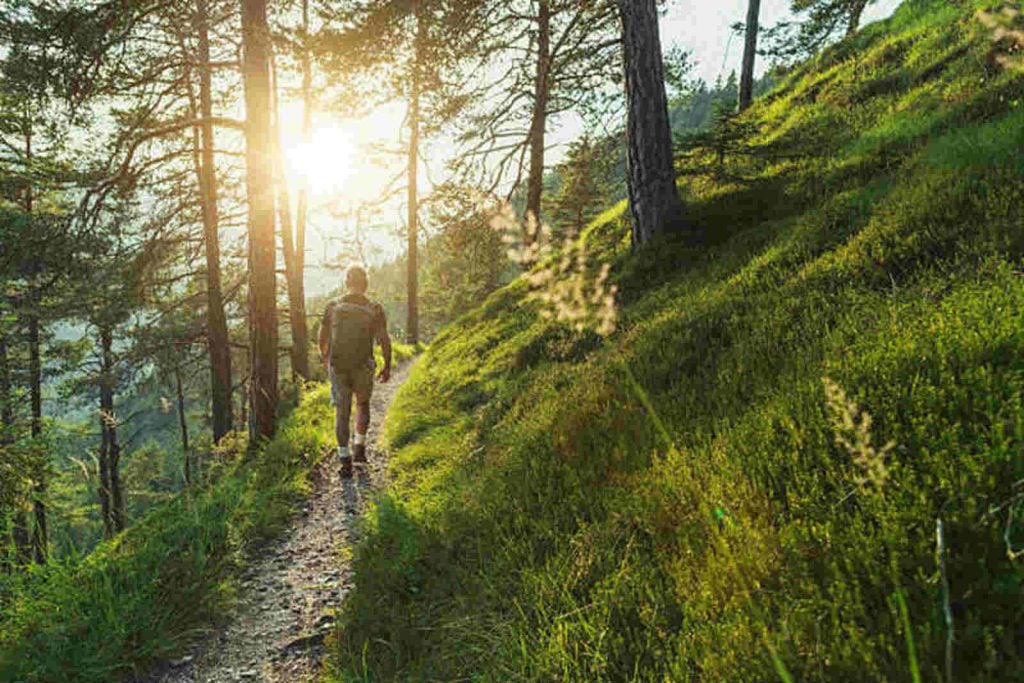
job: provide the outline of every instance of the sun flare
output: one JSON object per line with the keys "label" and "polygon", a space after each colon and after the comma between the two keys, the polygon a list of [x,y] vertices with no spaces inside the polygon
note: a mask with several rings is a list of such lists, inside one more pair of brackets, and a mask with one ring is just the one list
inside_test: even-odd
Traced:
{"label": "sun flare", "polygon": [[358,153],[351,136],[345,129],[335,126],[326,126],[313,129],[310,142],[296,141],[285,145],[285,158],[287,170],[290,177],[298,181],[305,181],[313,194],[323,194],[338,191],[344,188],[353,177]]}

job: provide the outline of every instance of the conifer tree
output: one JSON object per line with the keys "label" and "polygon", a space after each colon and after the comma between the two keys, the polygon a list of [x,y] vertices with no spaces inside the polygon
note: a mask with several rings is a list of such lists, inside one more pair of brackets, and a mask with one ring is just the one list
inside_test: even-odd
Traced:
{"label": "conifer tree", "polygon": [[760,28],[759,24],[761,0],[749,0],[747,18],[744,26],[745,40],[744,52],[739,87],[738,111],[743,112],[751,105],[753,98],[754,74],[756,61],[758,36]]}
{"label": "conifer tree", "polygon": [[606,179],[610,170],[609,153],[589,136],[586,135],[570,144],[566,160],[556,167],[559,183],[558,189],[551,201],[551,224],[554,241],[578,235],[584,228],[602,209],[609,193]]}
{"label": "conifer tree", "polygon": [[246,183],[248,202],[248,241],[250,359],[250,434],[253,445],[274,436],[278,394],[276,269],[274,180],[273,176],[274,152],[272,141],[271,111],[272,89],[270,69],[272,47],[267,19],[266,0],[242,0],[243,77],[246,111],[245,137],[246,147]]}
{"label": "conifer tree", "polygon": [[515,2],[485,2],[491,21],[479,47],[485,60],[503,75],[474,92],[475,111],[465,124],[466,159],[481,161],[488,190],[493,191],[505,183],[515,193],[522,190],[524,205],[524,243],[528,248],[536,241],[538,223],[542,220],[543,185],[546,169],[547,131],[553,118],[569,110],[603,122],[622,97],[614,85],[621,79],[621,55],[618,19],[615,4],[609,0],[522,0]]}
{"label": "conifer tree", "polygon": [[669,120],[656,0],[619,0],[622,29],[627,107],[628,183],[633,245],[643,245],[664,234],[689,230],[685,209],[676,185],[671,132]]}
{"label": "conifer tree", "polygon": [[321,30],[318,42],[322,53],[335,72],[361,84],[375,101],[404,100],[407,104],[405,149],[406,163],[406,277],[407,291],[406,342],[419,342],[419,247],[421,232],[419,181],[422,137],[435,133],[454,118],[463,105],[460,65],[479,43],[480,25],[487,25],[486,6],[477,0],[360,0],[352,3],[334,19],[335,26]]}
{"label": "conifer tree", "polygon": [[769,53],[785,59],[799,59],[816,53],[835,39],[855,35],[860,28],[864,11],[878,0],[792,0],[791,9],[798,16],[796,21],[782,22],[765,33],[769,43]]}

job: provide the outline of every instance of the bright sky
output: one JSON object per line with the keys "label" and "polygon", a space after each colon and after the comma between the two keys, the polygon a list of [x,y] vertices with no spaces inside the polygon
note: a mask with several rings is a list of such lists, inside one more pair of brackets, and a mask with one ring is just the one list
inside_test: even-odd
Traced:
{"label": "bright sky", "polygon": [[[343,215],[359,203],[380,197],[401,167],[403,159],[396,157],[393,166],[385,169],[370,159],[373,146],[395,147],[399,142],[397,132],[401,130],[404,108],[400,105],[383,106],[362,120],[339,120],[319,112],[314,119],[314,142],[303,146],[298,135],[302,109],[293,103],[282,107],[283,131],[290,176],[307,176],[311,187],[309,292],[312,296],[333,289],[339,274],[317,267],[323,260],[333,260],[346,240],[351,240],[355,232],[355,218]],[[665,49],[678,45],[692,51],[696,67],[695,74],[710,83],[739,67],[742,56],[742,39],[732,34],[731,25],[745,20],[747,0],[672,0],[662,23],[662,37]],[[367,260],[376,261],[402,253],[404,242],[398,235],[403,221],[404,194],[390,200],[374,222],[388,226],[372,228],[364,221],[363,234],[371,249]],[[420,175],[421,192],[428,192],[434,181],[439,181],[451,147],[443,140],[435,140],[423,149],[424,165]],[[583,132],[580,120],[566,115],[554,122],[548,136],[553,145],[546,162],[552,166],[563,157],[566,144]],[[762,26],[770,26],[789,17],[790,0],[762,0]],[[864,23],[888,17],[903,0],[880,0],[865,12]],[[759,60],[759,73],[768,66],[765,60]]]}
{"label": "bright sky", "polygon": [[[742,57],[743,42],[739,36],[732,38],[731,26],[736,23],[745,22],[748,0],[673,0],[662,23],[662,36],[666,45],[679,45],[693,51],[697,66],[696,74],[711,84],[720,73],[725,77],[733,69],[739,70]],[[771,26],[791,16],[789,12],[790,0],[762,0],[761,13],[761,26]],[[864,23],[869,23],[889,16],[903,0],[879,0],[877,4],[865,10]],[[768,65],[762,59],[759,66],[762,71]]]}

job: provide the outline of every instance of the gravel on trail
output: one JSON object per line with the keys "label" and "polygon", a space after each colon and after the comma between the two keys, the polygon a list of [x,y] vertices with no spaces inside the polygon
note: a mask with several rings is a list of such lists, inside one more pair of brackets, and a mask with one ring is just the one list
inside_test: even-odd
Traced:
{"label": "gravel on trail", "polygon": [[218,683],[241,682],[292,683],[316,680],[324,650],[323,639],[335,626],[335,616],[351,584],[346,555],[355,540],[356,521],[372,489],[384,481],[387,454],[378,444],[381,425],[392,399],[408,375],[410,363],[396,369],[388,384],[375,384],[367,451],[368,465],[356,466],[356,476],[348,480],[341,480],[336,456],[326,457],[312,474],[313,494],[279,539],[259,550],[241,580],[238,599],[224,625],[207,634],[180,659],[164,664],[159,670],[135,683]]}

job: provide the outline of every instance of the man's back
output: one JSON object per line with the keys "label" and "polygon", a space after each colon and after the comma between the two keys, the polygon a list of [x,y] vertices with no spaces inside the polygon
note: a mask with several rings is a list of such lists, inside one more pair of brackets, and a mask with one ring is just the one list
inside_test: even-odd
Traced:
{"label": "man's back", "polygon": [[384,308],[361,293],[349,293],[328,304],[323,321],[323,328],[328,334],[328,344],[331,366],[336,370],[348,370],[365,366],[373,367],[373,340],[381,341],[386,331]]}

